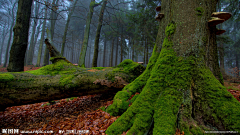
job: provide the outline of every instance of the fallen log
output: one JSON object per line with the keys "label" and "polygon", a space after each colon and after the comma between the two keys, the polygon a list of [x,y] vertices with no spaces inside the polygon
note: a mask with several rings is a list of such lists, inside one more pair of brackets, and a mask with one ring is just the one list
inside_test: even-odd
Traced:
{"label": "fallen log", "polygon": [[94,94],[106,93],[110,91],[117,91],[121,90],[124,86],[130,83],[142,73],[145,69],[143,66],[130,60],[125,60],[114,68],[110,67],[103,68],[105,67],[85,68],[77,67],[63,59],[59,59],[53,63],[36,70],[21,72],[8,72],[6,73],[0,72],[0,111],[3,111],[7,107],[15,106],[34,103],[39,102],[43,102],[65,98],[72,97]]}

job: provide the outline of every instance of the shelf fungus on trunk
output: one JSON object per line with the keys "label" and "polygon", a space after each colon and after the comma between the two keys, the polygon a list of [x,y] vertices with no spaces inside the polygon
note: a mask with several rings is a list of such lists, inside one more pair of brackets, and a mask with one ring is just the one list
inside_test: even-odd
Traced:
{"label": "shelf fungus on trunk", "polygon": [[226,20],[222,19],[221,19],[217,17],[211,17],[211,21],[210,19],[208,22],[209,27],[212,27],[224,22]]}
{"label": "shelf fungus on trunk", "polygon": [[156,9],[157,12],[161,11],[161,6],[157,6]]}
{"label": "shelf fungus on trunk", "polygon": [[164,16],[164,14],[163,13],[159,13],[155,18],[156,20],[160,22],[161,20]]}
{"label": "shelf fungus on trunk", "polygon": [[216,34],[216,35],[220,35],[224,33],[225,32],[227,32],[225,30],[221,29],[217,29]]}
{"label": "shelf fungus on trunk", "polygon": [[232,16],[231,13],[227,12],[213,12],[211,16],[213,17],[217,17],[221,19],[224,19],[226,21],[227,20]]}

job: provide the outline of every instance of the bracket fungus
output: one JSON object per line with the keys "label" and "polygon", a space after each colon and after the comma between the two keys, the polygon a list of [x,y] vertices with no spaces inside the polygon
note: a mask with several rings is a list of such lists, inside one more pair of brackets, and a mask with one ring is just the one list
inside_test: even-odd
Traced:
{"label": "bracket fungus", "polygon": [[158,12],[161,11],[161,6],[157,6],[159,7],[156,7],[156,11]]}
{"label": "bracket fungus", "polygon": [[161,20],[164,16],[164,14],[163,13],[159,13],[155,18],[156,20],[160,22]]}
{"label": "bracket fungus", "polygon": [[217,17],[221,19],[224,19],[226,21],[227,20],[232,16],[231,13],[227,12],[213,12],[211,16],[213,17]]}
{"label": "bracket fungus", "polygon": [[221,19],[217,17],[212,17],[211,20],[208,21],[209,28],[210,27],[212,27],[224,22],[226,20],[222,19]]}
{"label": "bracket fungus", "polygon": [[220,35],[224,33],[225,32],[227,31],[221,29],[217,29],[216,34],[216,35]]}

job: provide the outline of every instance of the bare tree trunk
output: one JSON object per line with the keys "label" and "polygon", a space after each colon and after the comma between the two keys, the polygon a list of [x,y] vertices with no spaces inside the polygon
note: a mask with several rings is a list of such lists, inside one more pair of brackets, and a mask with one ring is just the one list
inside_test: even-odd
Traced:
{"label": "bare tree trunk", "polygon": [[[3,47],[5,39],[6,36],[9,31],[8,32],[9,27],[8,27],[5,29],[6,24],[7,25],[6,22],[3,26],[2,39],[2,41],[0,49],[1,49],[0,52],[0,57],[1,55],[0,60],[0,66],[2,63],[2,55]],[[7,31],[4,30],[6,30],[7,28]]]}
{"label": "bare tree trunk", "polygon": [[74,11],[78,0],[75,0],[73,7],[73,8],[68,15],[67,22],[65,26],[65,29],[62,43],[61,50],[61,55],[64,56],[64,48],[65,46],[67,33],[70,20],[72,15]]}
{"label": "bare tree trunk", "polygon": [[115,66],[117,66],[118,54],[118,49],[119,37],[117,37],[116,52],[115,55],[116,53],[115,60]]}
{"label": "bare tree trunk", "polygon": [[123,58],[123,38],[122,40],[123,37],[121,33],[121,38],[120,45],[121,53],[120,56],[121,54],[120,60],[120,64],[122,62]]}
{"label": "bare tree trunk", "polygon": [[135,52],[134,48],[135,50],[134,45],[134,39],[132,39],[132,59],[134,62],[134,50]]}
{"label": "bare tree trunk", "polygon": [[27,46],[28,42],[29,20],[30,22],[31,11],[32,1],[20,0],[18,2],[18,8],[16,20],[16,23],[13,29],[14,33],[14,37],[12,45],[10,52],[9,64],[7,68],[8,72],[17,72],[24,71],[24,59]]}
{"label": "bare tree trunk", "polygon": [[10,29],[9,37],[7,45],[7,48],[5,54],[4,62],[3,67],[6,67],[8,59],[10,45],[11,45],[12,34],[14,23],[14,19],[13,17]]}
{"label": "bare tree trunk", "polygon": [[[27,65],[32,65],[32,63],[34,51],[35,46],[34,42],[35,38],[35,34],[37,35],[37,33],[35,33],[37,24],[38,22],[39,21],[35,18],[32,20],[34,21],[33,24],[31,38],[30,42],[30,46],[27,55],[28,53],[27,58]],[[39,10],[40,6],[37,2],[34,8],[35,10],[35,15],[33,15],[37,17],[38,15]]]}
{"label": "bare tree trunk", "polygon": [[[38,51],[37,63],[36,66],[39,67],[40,67],[41,59],[42,56],[43,42],[45,34],[46,19],[44,19],[44,22],[43,23],[41,36],[40,43]],[[45,7],[45,11],[44,18],[48,18],[47,17],[47,7]]]}
{"label": "bare tree trunk", "polygon": [[146,55],[146,64],[148,64],[148,55],[149,57],[148,50],[148,44],[149,46],[148,41],[150,40],[147,40],[148,39],[150,38],[146,38],[146,39],[147,41],[146,42],[146,46],[147,50]]}
{"label": "bare tree trunk", "polygon": [[108,66],[112,67],[113,59],[113,55],[114,43],[114,39],[116,38],[112,37],[112,41],[111,52],[110,61],[110,65]]}
{"label": "bare tree trunk", "polygon": [[106,53],[106,44],[107,46],[106,42],[107,44],[107,39],[105,35],[104,43],[103,56],[103,67],[106,67],[106,63],[105,59],[106,55],[105,57]]}

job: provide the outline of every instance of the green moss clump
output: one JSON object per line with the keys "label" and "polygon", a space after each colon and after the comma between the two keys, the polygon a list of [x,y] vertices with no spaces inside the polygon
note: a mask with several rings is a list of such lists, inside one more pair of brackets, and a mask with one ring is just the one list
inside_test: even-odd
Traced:
{"label": "green moss clump", "polygon": [[196,11],[196,15],[201,16],[203,15],[204,11],[205,10],[201,7],[198,7],[194,10]]}
{"label": "green moss clump", "polygon": [[171,35],[175,32],[176,26],[176,24],[172,21],[173,22],[169,23],[165,30],[165,33],[167,37]]}
{"label": "green moss clump", "polygon": [[8,73],[4,73],[0,74],[0,82],[7,82],[13,80],[15,78],[12,74]]}
{"label": "green moss clump", "polygon": [[49,75],[53,76],[59,74],[70,74],[76,72],[76,69],[74,68],[68,68],[73,65],[70,63],[65,62],[67,61],[61,60],[57,62],[56,63],[45,66],[36,70],[29,71],[25,71],[25,72],[30,73],[34,75]]}
{"label": "green moss clump", "polygon": [[71,82],[74,77],[74,75],[62,75],[62,76],[59,81],[59,85],[62,86],[64,86],[68,84],[71,84]]}

